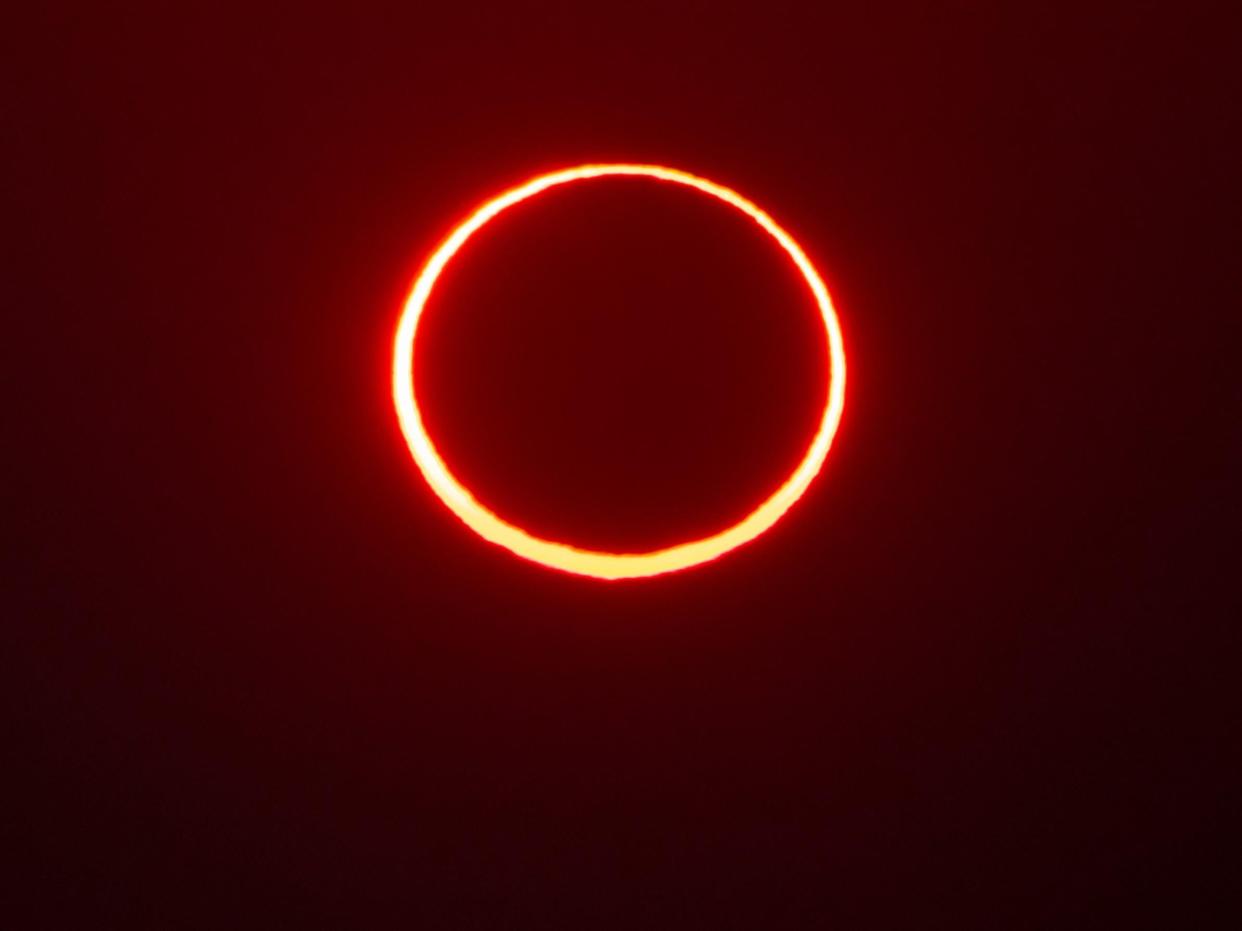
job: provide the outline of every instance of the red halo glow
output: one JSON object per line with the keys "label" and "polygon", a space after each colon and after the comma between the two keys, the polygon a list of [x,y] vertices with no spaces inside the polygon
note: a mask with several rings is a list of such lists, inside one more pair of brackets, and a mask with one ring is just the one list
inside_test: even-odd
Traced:
{"label": "red halo glow", "polygon": [[[412,455],[428,484],[441,501],[478,535],[522,557],[562,571],[610,580],[648,576],[688,568],[714,559],[764,533],[800,498],[821,468],[835,434],[844,405],[845,357],[839,322],[824,283],[797,242],[759,207],[729,188],[679,170],[653,165],[631,164],[600,164],[579,166],[540,175],[489,200],[454,229],[423,267],[405,304],[396,333],[393,367],[393,395],[399,423]],[[607,176],[643,176],[687,186],[714,197],[739,210],[775,239],[799,270],[813,294],[823,320],[830,369],[823,413],[816,433],[803,459],[791,474],[766,500],[733,526],[707,537],[644,553],[612,553],[581,549],[568,544],[539,538],[501,518],[478,501],[452,474],[427,433],[414,392],[414,344],[418,323],[434,285],[446,265],[474,233],[505,210],[554,186]]]}

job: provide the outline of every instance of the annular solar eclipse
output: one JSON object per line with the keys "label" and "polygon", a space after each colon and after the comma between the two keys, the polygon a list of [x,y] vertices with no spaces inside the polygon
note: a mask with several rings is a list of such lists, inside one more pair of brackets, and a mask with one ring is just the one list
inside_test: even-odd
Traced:
{"label": "annular solar eclipse", "polygon": [[[395,339],[392,390],[400,426],[415,461],[434,493],[457,517],[481,537],[524,558],[558,570],[608,580],[642,577],[677,571],[710,561],[763,534],[801,497],[820,470],[834,438],[843,409],[846,369],[844,348],[838,320],[825,284],[799,244],[761,208],[731,189],[680,170],[647,164],[588,164],[543,174],[494,196],[462,221],[433,253],[417,277],[400,318]],[[426,428],[415,392],[414,350],[420,318],[441,272],[473,234],[500,214],[553,187],[616,176],[637,176],[685,186],[724,202],[741,212],[781,246],[809,286],[822,318],[829,371],[819,426],[801,462],[771,495],[737,523],[713,535],[648,552],[618,553],[582,549],[568,542],[537,537],[486,507],[459,481],[440,454]]]}

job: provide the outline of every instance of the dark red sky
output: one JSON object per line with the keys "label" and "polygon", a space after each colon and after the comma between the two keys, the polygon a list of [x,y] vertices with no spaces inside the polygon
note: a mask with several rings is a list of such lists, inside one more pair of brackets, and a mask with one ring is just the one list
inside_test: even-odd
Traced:
{"label": "dark red sky", "polygon": [[[975,4],[602,6],[513,4],[436,11],[409,4],[67,7],[22,13],[5,27],[6,394],[15,413],[6,446],[5,763],[14,927],[179,927],[245,919],[304,927],[1111,927],[1136,914],[1201,928],[1236,891],[1221,879],[1235,812],[1238,380],[1226,324],[1236,316],[1238,73],[1235,35],[1208,5]],[[480,200],[539,171],[595,160],[667,163],[735,187],[771,211],[809,250],[838,302],[851,364],[845,419],[823,475],[784,522],[751,546],[700,570],[634,584],[604,585],[526,565],[472,536],[428,493],[403,444],[389,400],[390,337],[422,258]],[[809,306],[788,268],[703,202],[616,183],[530,206],[464,260],[428,312],[430,419],[470,479],[525,520],[590,542],[647,544],[718,522],[797,457],[824,373]]]}

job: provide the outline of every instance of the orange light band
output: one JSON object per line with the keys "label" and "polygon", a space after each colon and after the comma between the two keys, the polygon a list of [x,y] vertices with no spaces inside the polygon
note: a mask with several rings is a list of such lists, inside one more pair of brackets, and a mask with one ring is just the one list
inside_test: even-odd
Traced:
{"label": "orange light band", "polygon": [[[837,317],[823,281],[797,242],[760,208],[731,189],[673,168],[638,164],[599,164],[579,166],[538,176],[489,200],[452,231],[423,267],[406,302],[397,328],[393,365],[393,395],[400,426],[416,463],[436,496],[479,536],[524,558],[564,571],[608,580],[649,576],[683,569],[707,562],[759,536],[776,522],[801,497],[819,471],[831,446],[843,409],[846,367],[843,342]],[[765,501],[733,526],[707,537],[644,553],[612,553],[580,549],[569,544],[539,538],[503,519],[483,505],[459,482],[442,459],[424,425],[414,389],[414,345],[419,320],[441,271],[474,233],[504,211],[552,187],[582,180],[612,176],[642,176],[686,186],[715,197],[741,211],[778,242],[808,283],[823,319],[830,369],[825,404],[819,426],[804,458],[790,475]]]}

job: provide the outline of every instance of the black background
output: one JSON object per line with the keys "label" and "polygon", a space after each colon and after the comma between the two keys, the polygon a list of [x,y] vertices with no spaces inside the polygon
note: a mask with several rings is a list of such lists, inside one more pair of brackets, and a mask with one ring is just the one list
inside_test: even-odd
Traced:
{"label": "black background", "polygon": [[[5,25],[6,397],[16,414],[6,435],[5,777],[6,925],[433,927],[1108,927],[1124,916],[1228,927],[1238,888],[1225,869],[1236,838],[1238,381],[1226,324],[1238,314],[1235,244],[1239,67],[1225,5],[829,4],[513,5],[471,7],[63,5]],[[418,264],[470,207],[534,173],[586,161],[655,161],[703,174],[752,196],[804,243],[839,305],[851,367],[844,421],[824,472],[787,518],[757,542],[700,569],[648,581],[605,584],[531,566],[473,537],[427,491],[400,437],[389,394],[390,339]],[[755,233],[696,198],[604,182],[524,210],[463,262],[428,315],[430,416],[470,479],[531,523],[587,542],[645,545],[725,522],[797,459],[824,375],[805,294]]]}

